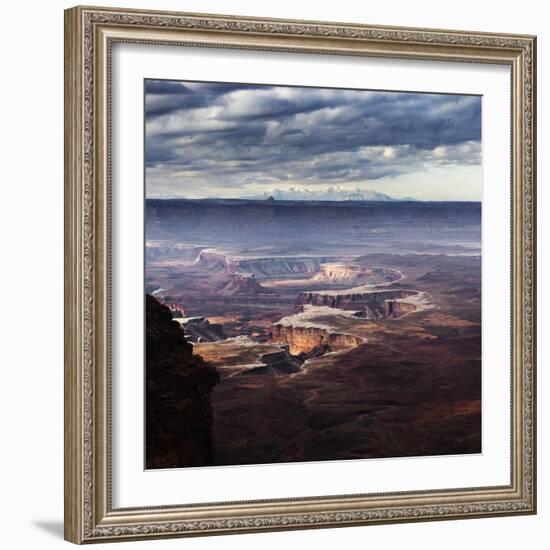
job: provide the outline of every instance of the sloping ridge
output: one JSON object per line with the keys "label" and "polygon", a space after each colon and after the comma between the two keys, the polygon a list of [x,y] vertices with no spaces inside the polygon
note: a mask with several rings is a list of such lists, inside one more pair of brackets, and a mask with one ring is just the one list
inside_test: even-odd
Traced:
{"label": "sloping ridge", "polygon": [[210,398],[211,389],[220,381],[216,369],[210,366],[199,356],[193,354],[193,346],[186,341],[183,329],[173,320],[169,308],[161,304],[151,295],[146,296],[146,469],[207,465],[213,462],[212,426],[213,414]]}

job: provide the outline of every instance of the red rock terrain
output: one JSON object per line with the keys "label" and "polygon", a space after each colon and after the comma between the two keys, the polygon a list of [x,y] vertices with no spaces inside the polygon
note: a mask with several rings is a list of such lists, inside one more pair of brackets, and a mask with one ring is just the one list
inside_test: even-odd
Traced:
{"label": "red rock terrain", "polygon": [[171,311],[153,306],[151,330],[147,304],[147,392],[148,468],[175,465],[218,465],[477,453],[481,451],[481,256],[408,253],[387,254],[378,251],[434,251],[468,253],[479,241],[479,207],[460,204],[383,206],[313,205],[274,205],[187,201],[166,203],[152,202],[151,232],[156,240],[147,248],[146,285],[177,316],[185,331],[174,323],[160,325],[160,316],[167,322]]}
{"label": "red rock terrain", "polygon": [[[270,341],[286,345],[294,355],[324,347],[326,353],[306,359],[298,373],[257,377],[231,376],[223,379],[213,392],[214,414],[214,439],[220,463],[227,464],[478,453],[481,449],[481,339],[479,319],[479,258],[416,257],[386,257],[387,263],[403,269],[405,277],[401,284],[429,295],[432,307],[419,308],[396,317],[388,310],[385,318],[370,319],[357,317],[348,312],[325,317],[319,313],[308,321],[311,326],[299,320],[299,314],[290,315],[286,323],[271,324]],[[324,312],[331,308],[314,306],[314,310]]]}

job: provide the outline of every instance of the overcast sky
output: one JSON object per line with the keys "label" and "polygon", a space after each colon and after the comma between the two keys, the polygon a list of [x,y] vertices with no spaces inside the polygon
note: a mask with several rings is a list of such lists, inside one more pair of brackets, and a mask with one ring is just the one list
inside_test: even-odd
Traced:
{"label": "overcast sky", "polygon": [[319,198],[356,197],[374,190],[397,198],[408,197],[425,200],[481,200],[481,97],[472,96],[256,85],[146,80],[146,196],[151,197],[225,197],[246,198],[273,195],[280,198],[305,197]]}

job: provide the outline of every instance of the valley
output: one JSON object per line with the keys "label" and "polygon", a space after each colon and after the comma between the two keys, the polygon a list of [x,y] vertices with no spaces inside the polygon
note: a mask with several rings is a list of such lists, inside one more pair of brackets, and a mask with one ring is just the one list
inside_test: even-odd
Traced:
{"label": "valley", "polygon": [[481,452],[481,258],[479,248],[480,204],[354,204],[241,201],[147,201],[146,291],[170,309],[196,354],[217,371],[221,379],[211,392],[213,424],[213,461],[217,465],[471,453]]}

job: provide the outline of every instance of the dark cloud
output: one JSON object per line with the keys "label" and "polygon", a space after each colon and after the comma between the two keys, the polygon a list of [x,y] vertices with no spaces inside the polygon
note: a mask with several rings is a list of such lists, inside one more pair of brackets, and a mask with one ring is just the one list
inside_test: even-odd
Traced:
{"label": "dark cloud", "polygon": [[148,180],[152,187],[162,179],[176,178],[178,185],[201,181],[215,189],[223,185],[234,188],[282,182],[298,182],[312,185],[330,182],[359,182],[426,170],[429,166],[480,165],[481,98],[477,96],[415,93],[399,93],[352,90],[147,80],[146,85],[146,161]]}
{"label": "dark cloud", "polygon": [[[175,81],[145,79],[146,111],[148,120],[163,115],[200,107],[217,104],[224,95],[243,88],[241,84],[222,83],[210,84],[191,82],[187,83]],[[255,89],[257,86],[251,86],[247,89]]]}

